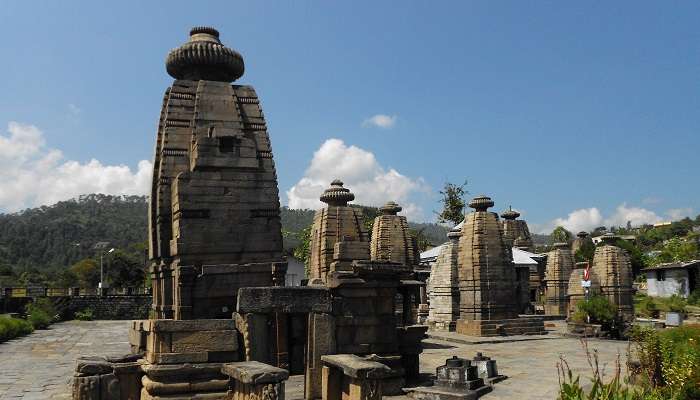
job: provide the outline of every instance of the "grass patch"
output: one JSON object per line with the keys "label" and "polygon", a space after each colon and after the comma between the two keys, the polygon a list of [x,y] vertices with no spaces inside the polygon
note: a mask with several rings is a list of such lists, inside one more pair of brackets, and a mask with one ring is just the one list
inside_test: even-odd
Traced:
{"label": "grass patch", "polygon": [[14,338],[31,333],[34,329],[31,323],[25,320],[17,318],[13,318],[6,316],[0,316],[0,343]]}

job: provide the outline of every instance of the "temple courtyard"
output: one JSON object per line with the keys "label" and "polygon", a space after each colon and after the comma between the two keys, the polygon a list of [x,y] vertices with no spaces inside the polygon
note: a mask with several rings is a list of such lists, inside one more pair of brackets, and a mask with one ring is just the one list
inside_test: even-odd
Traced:
{"label": "temple courtyard", "polygon": [[[50,329],[36,331],[30,335],[0,344],[0,399],[71,399],[70,383],[75,366],[75,359],[82,355],[117,355],[129,353],[128,333],[129,321],[69,321],[52,325]],[[441,338],[432,337],[424,340],[424,351],[420,358],[421,374],[434,373],[437,366],[444,364],[446,358],[457,356],[471,358],[478,352],[497,360],[499,373],[509,376],[506,380],[496,384],[494,391],[482,398],[489,400],[510,399],[556,399],[558,380],[556,366],[560,354],[564,356],[573,370],[587,375],[590,370],[585,353],[579,340],[560,335],[561,327],[559,323],[549,324],[547,335],[526,337],[476,338],[443,332]],[[589,349],[598,351],[601,363],[607,374],[612,374],[617,354],[621,354],[624,361],[628,343],[621,341],[589,340]],[[303,398],[303,381],[300,376],[292,376],[286,384],[287,400]]]}

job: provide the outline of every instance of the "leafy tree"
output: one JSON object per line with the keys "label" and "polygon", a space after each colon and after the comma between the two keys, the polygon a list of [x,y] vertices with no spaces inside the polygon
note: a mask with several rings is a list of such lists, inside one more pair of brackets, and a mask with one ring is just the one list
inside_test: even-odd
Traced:
{"label": "leafy tree", "polygon": [[463,184],[459,185],[448,182],[446,182],[443,189],[439,192],[442,196],[441,202],[443,206],[442,211],[438,215],[438,222],[443,223],[449,222],[455,225],[459,224],[464,218],[464,211],[466,204],[464,196],[469,193],[464,189],[467,185],[466,179]]}
{"label": "leafy tree", "polygon": [[649,264],[648,257],[644,253],[641,248],[630,241],[622,239],[619,239],[615,244],[616,246],[626,250],[630,258],[633,276],[637,276],[641,271],[642,269],[646,268]]}
{"label": "leafy tree", "polygon": [[417,246],[420,253],[434,246],[432,242],[424,234],[422,229],[409,229],[410,234],[415,237]]}
{"label": "leafy tree", "polygon": [[580,248],[576,250],[575,257],[575,262],[587,262],[591,263],[595,252],[595,244],[589,239],[584,240]]}
{"label": "leafy tree", "polygon": [[99,262],[90,258],[86,258],[75,263],[70,269],[76,276],[81,287],[89,287],[91,288],[96,287],[100,279],[100,275]]}
{"label": "leafy tree", "polygon": [[293,250],[293,256],[304,263],[305,269],[305,274],[308,279],[309,273],[310,248],[311,238],[311,230],[312,226],[310,225],[300,231],[298,234],[296,234],[299,241],[299,245]]}
{"label": "leafy tree", "polygon": [[550,236],[552,243],[559,243],[557,242],[567,243],[571,240],[572,236],[571,232],[570,232],[561,226],[557,226],[552,232]]}
{"label": "leafy tree", "polygon": [[144,285],[145,276],[143,263],[137,258],[134,255],[118,249],[103,260],[103,264],[105,271],[105,282],[112,287],[140,287]]}
{"label": "leafy tree", "polygon": [[687,261],[700,258],[700,254],[697,242],[676,237],[667,240],[661,249],[659,254],[651,260],[651,265],[657,265],[662,263]]}

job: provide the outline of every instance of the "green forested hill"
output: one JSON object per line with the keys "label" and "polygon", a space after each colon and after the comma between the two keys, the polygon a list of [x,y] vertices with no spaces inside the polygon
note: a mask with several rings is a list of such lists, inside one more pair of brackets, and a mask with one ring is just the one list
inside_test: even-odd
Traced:
{"label": "green forested hill", "polygon": [[98,242],[105,241],[110,242],[110,246],[124,249],[135,244],[144,242],[146,238],[147,220],[147,199],[142,196],[112,196],[97,194],[91,194],[75,199],[11,214],[0,214],[0,265],[8,265],[20,268],[52,268],[69,266],[79,260],[95,256],[94,244]]}
{"label": "green forested hill", "polygon": [[[147,198],[143,196],[113,196],[98,194],[91,194],[52,205],[29,209],[14,214],[0,214],[0,266],[10,266],[16,269],[53,269],[66,267],[86,258],[95,257],[94,243],[105,241],[110,242],[110,246],[135,252],[145,246],[147,227]],[[283,229],[286,233],[287,248],[294,247],[294,236],[312,223],[314,210],[297,210],[283,207],[281,214]],[[434,244],[445,242],[446,228],[436,224],[410,224],[417,231],[422,229],[423,235]],[[376,209],[363,207],[370,218],[376,214]]]}

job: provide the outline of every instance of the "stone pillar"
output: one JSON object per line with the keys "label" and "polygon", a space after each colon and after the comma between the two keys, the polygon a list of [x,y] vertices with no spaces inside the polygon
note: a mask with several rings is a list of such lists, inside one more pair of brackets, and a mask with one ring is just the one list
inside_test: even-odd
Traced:
{"label": "stone pillar", "polygon": [[305,379],[305,392],[304,399],[311,400],[321,397],[322,393],[322,357],[336,352],[336,328],[335,319],[332,315],[324,313],[310,313],[309,318],[307,348],[307,355]]}
{"label": "stone pillar", "polygon": [[193,266],[181,266],[177,265],[175,268],[175,273],[174,286],[175,292],[173,308],[174,308],[174,318],[180,320],[193,319],[193,289],[194,283],[197,273]]}

